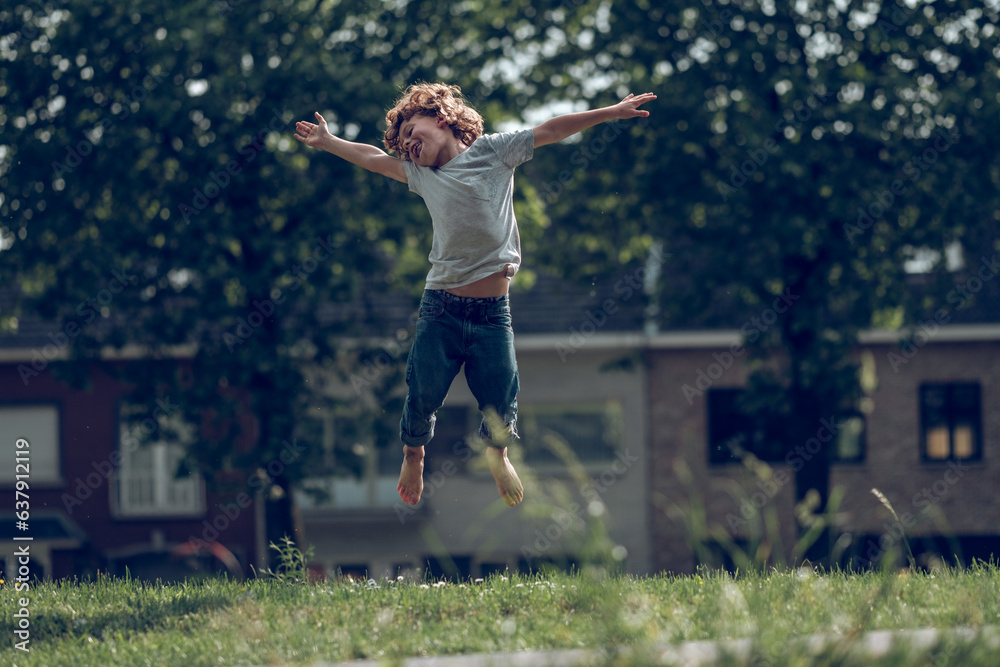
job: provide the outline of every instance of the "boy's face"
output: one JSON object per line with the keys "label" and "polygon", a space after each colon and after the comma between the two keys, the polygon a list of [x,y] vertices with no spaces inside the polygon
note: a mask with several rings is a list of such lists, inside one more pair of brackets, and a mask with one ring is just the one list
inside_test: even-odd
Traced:
{"label": "boy's face", "polygon": [[453,157],[453,144],[457,143],[453,133],[445,120],[437,116],[414,115],[401,124],[399,132],[400,145],[407,153],[411,161],[421,166],[437,168],[442,166]]}

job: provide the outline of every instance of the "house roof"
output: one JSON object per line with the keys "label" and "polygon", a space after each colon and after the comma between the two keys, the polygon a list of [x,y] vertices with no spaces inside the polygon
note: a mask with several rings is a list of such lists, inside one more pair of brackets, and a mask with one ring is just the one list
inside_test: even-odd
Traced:
{"label": "house roof", "polygon": [[[515,281],[511,294],[513,327],[517,335],[546,335],[571,336],[575,331],[584,334],[642,334],[647,317],[646,300],[641,292],[622,281],[586,285],[574,284],[540,273],[531,289],[520,288]],[[334,327],[350,325],[360,336],[389,337],[399,329],[412,326],[420,297],[413,293],[388,293],[371,290],[348,302],[332,302],[319,307],[315,314],[320,325]],[[940,314],[940,324],[962,326],[1000,323],[1000,280],[983,279],[972,273],[969,278],[957,285],[940,305],[931,305],[929,312]],[[733,332],[757,312],[741,315],[746,308],[723,298],[715,300],[706,312],[685,314],[683,321],[672,321],[663,330],[673,332]],[[0,335],[0,350],[40,350],[51,344],[59,345],[61,329],[55,321],[43,319],[32,313],[19,317],[18,332],[13,335]],[[123,313],[117,319],[99,320],[88,326],[99,327],[106,333],[118,326],[131,326]],[[0,316],[14,304],[14,290],[0,287]],[[915,275],[912,282],[916,292],[925,291],[928,278]],[[289,317],[289,324],[294,326],[294,317]]]}
{"label": "house roof", "polygon": [[[569,335],[572,331],[591,326],[602,331],[640,331],[643,323],[644,299],[633,289],[615,291],[614,285],[577,286],[545,276],[540,276],[530,290],[513,289],[511,295],[514,331],[519,334],[560,333]],[[319,324],[333,327],[350,325],[358,334],[377,337],[389,335],[397,329],[411,326],[419,304],[419,295],[368,291],[347,302],[331,302],[320,306],[314,313]],[[0,349],[39,349],[51,344],[59,345],[61,326],[54,320],[47,320],[30,313],[19,317],[17,334],[0,336]],[[110,319],[94,321],[89,327],[99,327],[105,334],[116,326],[133,326],[123,314],[117,314],[121,321],[116,323],[114,313]],[[15,295],[13,289],[0,289],[0,315],[12,308]]]}

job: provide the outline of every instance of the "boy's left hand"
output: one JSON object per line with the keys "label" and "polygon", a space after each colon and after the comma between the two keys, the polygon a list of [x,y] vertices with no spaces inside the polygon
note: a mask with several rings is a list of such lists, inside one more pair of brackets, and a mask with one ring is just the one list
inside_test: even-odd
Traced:
{"label": "boy's left hand", "polygon": [[648,117],[650,112],[646,110],[641,110],[637,108],[645,103],[656,99],[656,95],[652,93],[647,93],[636,96],[630,93],[621,102],[614,106],[616,113],[616,118],[621,118]]}

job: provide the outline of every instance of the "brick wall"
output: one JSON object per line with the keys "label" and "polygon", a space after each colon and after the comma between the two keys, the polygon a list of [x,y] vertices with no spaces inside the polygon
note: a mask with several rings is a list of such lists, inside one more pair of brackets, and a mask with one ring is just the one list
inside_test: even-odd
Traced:
{"label": "brick wall", "polygon": [[[868,420],[868,450],[864,465],[857,467],[837,466],[832,482],[848,489],[843,505],[855,530],[879,533],[888,517],[882,506],[872,502],[871,488],[876,487],[885,494],[901,517],[908,512],[916,516],[931,505],[941,511],[938,519],[929,518],[918,521],[907,529],[914,536],[943,533],[950,530],[957,534],[1000,534],[1000,497],[996,490],[1000,480],[1000,343],[939,343],[924,347],[906,363],[893,364],[888,355],[899,351],[895,346],[872,346],[871,350],[876,361],[878,387],[873,396],[874,408]],[[978,382],[980,386],[982,419],[982,461],[960,465],[921,461],[919,391],[921,383]]]}
{"label": "brick wall", "polygon": [[[835,464],[831,473],[831,487],[844,487],[838,533],[877,535],[891,528],[892,518],[870,491],[877,486],[889,499],[902,519],[911,514],[904,528],[910,537],[952,533],[959,535],[1000,535],[1000,460],[1000,343],[942,343],[930,342],[904,363],[887,355],[898,347],[878,344],[868,348],[875,358],[878,381],[871,413],[866,417],[867,447],[864,462]],[[687,539],[698,504],[703,504],[708,525],[725,529],[729,535],[744,536],[767,515],[776,515],[785,552],[795,542],[794,474],[790,465],[773,464],[771,481],[762,481],[740,466],[708,465],[706,389],[743,387],[747,374],[739,358],[726,368],[725,348],[714,349],[658,349],[649,352],[651,532],[653,570],[688,572],[695,568],[695,558]],[[922,462],[920,448],[919,385],[927,383],[978,382],[981,388],[983,457],[980,462],[956,464]]]}

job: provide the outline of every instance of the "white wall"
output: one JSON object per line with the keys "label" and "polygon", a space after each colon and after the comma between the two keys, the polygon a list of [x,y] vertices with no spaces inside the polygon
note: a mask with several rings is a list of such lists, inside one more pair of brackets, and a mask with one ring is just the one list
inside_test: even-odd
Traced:
{"label": "white wall", "polygon": [[[415,511],[399,502],[391,508],[352,511],[307,510],[302,515],[307,541],[315,547],[316,562],[329,569],[345,564],[366,563],[372,576],[387,576],[401,563],[417,564],[442,548],[451,554],[473,556],[472,574],[478,574],[477,563],[506,563],[513,568],[523,555],[560,556],[575,550],[589,501],[600,499],[604,506],[603,520],[613,542],[625,547],[624,568],[631,573],[646,573],[651,568],[648,507],[646,383],[645,370],[600,372],[600,366],[629,352],[623,349],[588,349],[586,343],[572,354],[558,354],[555,338],[528,338],[517,345],[521,389],[519,406],[557,402],[602,403],[611,399],[621,404],[624,420],[622,454],[617,460],[586,467],[588,484],[572,479],[564,467],[541,471],[536,486],[529,482],[530,472],[523,466],[519,469],[526,482],[526,501],[510,509],[500,499],[493,480],[478,455],[469,461],[469,470],[459,472],[452,468],[425,470],[425,497]],[[461,372],[452,386],[446,405],[476,405]],[[428,447],[452,448],[453,443],[434,440]],[[569,493],[552,498],[560,484]]]}

